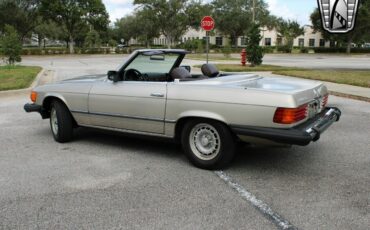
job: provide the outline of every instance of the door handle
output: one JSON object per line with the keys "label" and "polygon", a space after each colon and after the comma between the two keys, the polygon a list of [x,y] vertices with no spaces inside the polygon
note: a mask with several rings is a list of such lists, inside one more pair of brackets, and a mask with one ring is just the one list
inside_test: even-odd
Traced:
{"label": "door handle", "polygon": [[155,97],[164,97],[164,94],[162,93],[151,93],[150,96]]}

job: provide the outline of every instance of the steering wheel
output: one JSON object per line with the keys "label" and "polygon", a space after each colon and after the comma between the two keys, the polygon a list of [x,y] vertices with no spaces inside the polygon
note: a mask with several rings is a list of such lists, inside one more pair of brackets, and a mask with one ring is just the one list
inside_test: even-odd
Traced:
{"label": "steering wheel", "polygon": [[124,72],[124,81],[136,81],[140,80],[140,79],[142,75],[142,73],[136,69],[129,69]]}

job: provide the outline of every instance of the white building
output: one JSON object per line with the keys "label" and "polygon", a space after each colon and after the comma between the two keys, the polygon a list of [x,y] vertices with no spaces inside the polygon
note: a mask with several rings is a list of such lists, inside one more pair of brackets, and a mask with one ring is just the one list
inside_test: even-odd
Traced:
{"label": "white building", "polygon": [[[326,42],[323,38],[320,32],[314,32],[311,26],[304,26],[305,34],[294,39],[294,46],[299,47],[330,47],[330,42]],[[275,29],[269,30],[266,28],[261,28],[261,32],[262,38],[260,44],[262,46],[277,46],[282,44],[282,38],[280,37]],[[206,32],[202,30],[189,29],[182,37],[180,41],[185,42],[189,40],[202,39],[206,39]],[[216,45],[221,47],[229,44],[229,39],[216,31],[215,31],[213,36],[210,36],[210,44]],[[168,43],[165,36],[161,35],[159,38],[155,38],[153,42],[154,45],[167,45]],[[238,37],[238,46],[242,47],[246,45],[246,37]],[[137,41],[133,40],[129,42],[132,44]]]}

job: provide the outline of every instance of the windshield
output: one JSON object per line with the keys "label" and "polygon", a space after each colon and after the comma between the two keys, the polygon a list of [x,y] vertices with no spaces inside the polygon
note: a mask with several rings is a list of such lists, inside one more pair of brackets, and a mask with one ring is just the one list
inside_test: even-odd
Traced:
{"label": "windshield", "polygon": [[152,55],[140,54],[126,67],[126,70],[131,69],[135,69],[142,73],[169,73],[179,56],[179,54],[156,54]]}

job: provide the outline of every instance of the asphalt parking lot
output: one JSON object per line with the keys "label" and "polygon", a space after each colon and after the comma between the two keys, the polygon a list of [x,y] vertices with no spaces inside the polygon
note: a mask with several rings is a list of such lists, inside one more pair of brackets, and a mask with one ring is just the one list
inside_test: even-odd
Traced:
{"label": "asphalt parking lot", "polygon": [[[134,137],[91,129],[80,129],[76,131],[74,141],[67,144],[54,143],[47,120],[41,120],[39,114],[26,114],[22,107],[28,100],[28,94],[18,94],[0,98],[0,229],[274,229],[279,228],[279,220],[293,228],[304,229],[367,229],[370,224],[370,103],[331,96],[329,103],[342,109],[343,115],[341,121],[332,126],[323,136],[321,140],[306,147],[279,148],[241,147],[232,166],[221,173],[197,169],[190,165],[177,145],[169,142]],[[96,57],[85,57],[25,58],[25,64],[39,65],[57,71],[56,80],[64,79],[83,74],[103,73],[116,67],[125,57],[120,56]],[[275,220],[263,210],[269,210],[279,218]],[[265,206],[258,206],[260,200]]]}

